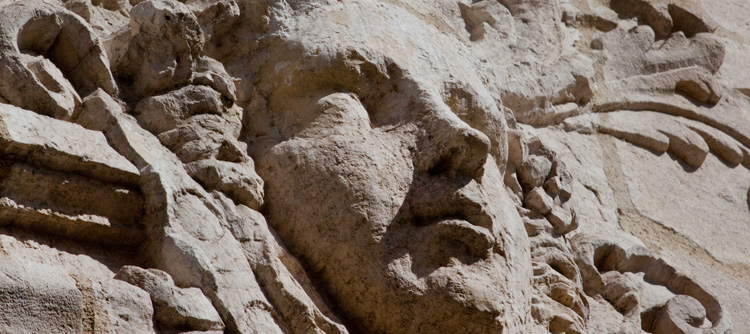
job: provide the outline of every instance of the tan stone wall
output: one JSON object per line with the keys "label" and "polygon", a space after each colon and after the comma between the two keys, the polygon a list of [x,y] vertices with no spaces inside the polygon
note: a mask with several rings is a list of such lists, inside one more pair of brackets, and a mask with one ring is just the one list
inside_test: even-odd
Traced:
{"label": "tan stone wall", "polygon": [[600,0],[347,0],[343,1],[191,0],[104,0],[24,1],[0,0],[0,333],[741,333],[750,326],[750,203],[750,99],[747,20],[750,8],[744,1]]}

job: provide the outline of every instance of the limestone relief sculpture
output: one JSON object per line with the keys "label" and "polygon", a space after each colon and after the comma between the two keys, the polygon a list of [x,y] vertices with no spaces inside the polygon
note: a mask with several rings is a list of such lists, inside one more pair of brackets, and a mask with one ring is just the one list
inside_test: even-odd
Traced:
{"label": "limestone relief sculpture", "polygon": [[70,0],[0,1],[0,333],[717,333],[746,333],[750,327],[750,203],[750,73],[745,55],[750,49],[750,26],[742,24],[750,9],[742,0],[714,3],[698,0],[385,0]]}

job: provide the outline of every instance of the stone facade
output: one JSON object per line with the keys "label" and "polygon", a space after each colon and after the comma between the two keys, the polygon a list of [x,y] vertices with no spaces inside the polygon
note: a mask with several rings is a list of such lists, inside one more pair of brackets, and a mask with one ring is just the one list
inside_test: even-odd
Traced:
{"label": "stone facade", "polygon": [[0,333],[637,333],[745,333],[750,326],[750,153],[750,48],[750,6],[743,1],[673,0],[183,0],[0,0]]}

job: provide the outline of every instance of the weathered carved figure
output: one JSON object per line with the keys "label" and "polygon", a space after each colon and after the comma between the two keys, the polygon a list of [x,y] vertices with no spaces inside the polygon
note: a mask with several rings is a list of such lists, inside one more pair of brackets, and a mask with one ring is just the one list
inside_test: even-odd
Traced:
{"label": "weathered carved figure", "polygon": [[100,0],[24,1],[0,0],[0,321],[0,333],[728,333],[750,326],[743,315],[750,298],[749,234],[750,128],[748,87],[726,73],[749,64],[736,55],[750,44],[738,36],[750,30],[710,19],[745,8],[736,0],[704,9],[698,1],[616,0],[446,0],[430,1]]}
{"label": "weathered carved figure", "polygon": [[[258,171],[267,182],[268,218],[285,243],[298,255],[349,319],[362,331],[396,333],[445,332],[458,327],[468,333],[496,333],[521,330],[529,322],[530,274],[529,248],[522,222],[504,189],[499,165],[504,165],[506,123],[493,103],[473,117],[489,119],[482,127],[491,128],[503,146],[492,155],[489,136],[470,126],[449,106],[442,93],[442,83],[426,76],[443,74],[405,70],[400,61],[387,53],[400,34],[387,22],[376,21],[354,29],[380,29],[381,43],[341,45],[289,65],[271,58],[268,68],[291,67],[287,78],[290,85],[269,83],[260,93],[268,97],[267,113],[249,121],[249,127],[263,131],[278,123],[278,132],[252,137]],[[282,42],[279,54],[304,54],[306,49],[293,49],[298,43],[309,49],[322,48],[326,45],[306,44],[304,33]],[[324,40],[336,32],[323,27],[315,34]],[[431,62],[426,49],[411,56],[425,57],[424,62]],[[458,75],[453,84],[471,85]],[[316,64],[303,71],[296,71],[307,64]],[[487,97],[484,87],[477,87],[479,93]],[[323,11],[312,16],[329,14]]]}

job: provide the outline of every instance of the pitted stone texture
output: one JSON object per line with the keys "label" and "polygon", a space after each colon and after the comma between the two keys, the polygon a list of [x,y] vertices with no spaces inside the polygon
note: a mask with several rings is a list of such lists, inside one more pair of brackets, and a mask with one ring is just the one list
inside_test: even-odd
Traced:
{"label": "pitted stone texture", "polygon": [[57,334],[78,333],[82,331],[81,319],[84,307],[81,292],[77,289],[75,281],[66,273],[61,268],[29,262],[19,262],[15,259],[0,257],[0,306],[0,319],[0,331],[10,333],[28,334],[33,333],[53,333]]}
{"label": "pitted stone texture", "polygon": [[148,294],[143,290],[118,280],[113,279],[100,282],[92,282],[92,293],[97,302],[94,308],[94,333],[116,334],[125,332],[136,334],[154,334],[158,332],[154,326],[154,309]]}

